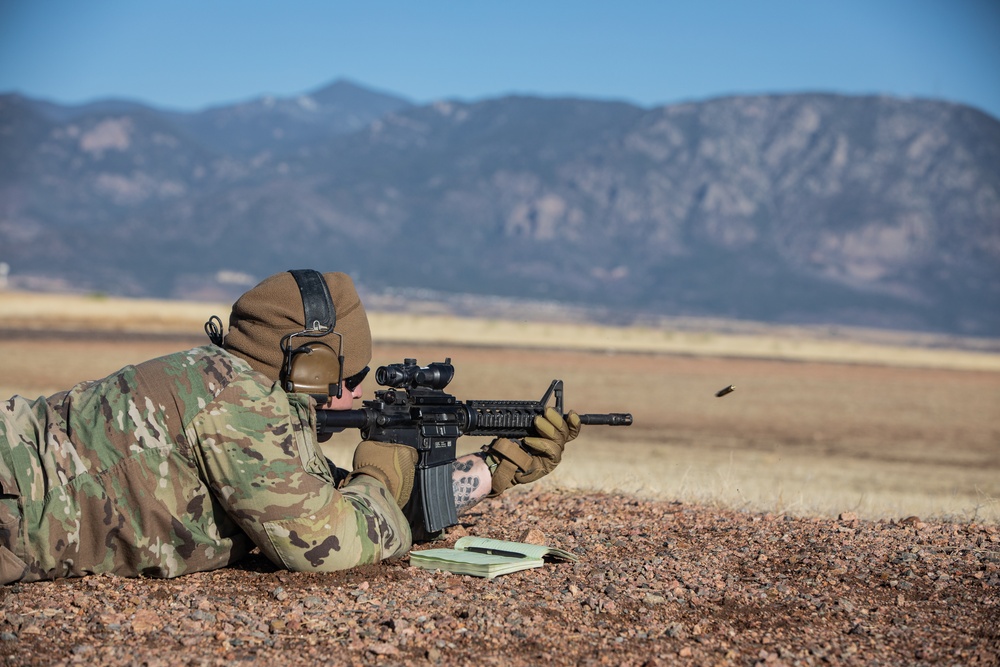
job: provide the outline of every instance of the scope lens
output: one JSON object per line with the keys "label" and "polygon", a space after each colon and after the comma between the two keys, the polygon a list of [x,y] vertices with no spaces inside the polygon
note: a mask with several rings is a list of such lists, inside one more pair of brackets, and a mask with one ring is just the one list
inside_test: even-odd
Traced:
{"label": "scope lens", "polygon": [[378,384],[382,386],[393,387],[400,387],[407,383],[407,374],[405,370],[406,367],[397,364],[379,367],[376,371],[375,379]]}

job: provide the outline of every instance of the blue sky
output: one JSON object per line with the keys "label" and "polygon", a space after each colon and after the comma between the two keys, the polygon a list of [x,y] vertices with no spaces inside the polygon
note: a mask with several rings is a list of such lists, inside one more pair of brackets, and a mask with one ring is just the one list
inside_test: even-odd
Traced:
{"label": "blue sky", "polygon": [[1000,0],[706,0],[685,2],[552,0],[443,1],[187,0],[0,0],[0,89],[71,104],[114,96],[177,109],[194,109],[256,97],[261,94],[292,95],[307,92],[342,77],[421,102],[444,98],[471,100],[514,93],[624,100],[647,106],[733,94],[817,91],[939,98],[973,105],[1000,119]]}

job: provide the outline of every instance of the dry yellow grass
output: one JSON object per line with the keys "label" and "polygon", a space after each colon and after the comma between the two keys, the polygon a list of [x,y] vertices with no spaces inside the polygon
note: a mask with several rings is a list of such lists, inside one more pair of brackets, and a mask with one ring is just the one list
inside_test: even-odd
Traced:
{"label": "dry yellow grass", "polygon": [[[449,344],[515,348],[543,348],[617,352],[672,354],[880,364],[884,365],[975,370],[1000,370],[1000,354],[975,351],[874,343],[848,339],[832,340],[811,336],[808,329],[772,328],[769,333],[753,335],[585,324],[506,321],[449,316],[372,312],[369,316],[376,341],[383,343]],[[213,314],[227,321],[230,304],[165,301],[0,291],[0,328],[57,331],[119,331],[200,335],[206,320]]]}
{"label": "dry yellow grass", "polygon": [[224,318],[228,316],[229,306],[220,304],[143,299],[130,299],[94,296],[35,293],[0,290],[0,328],[55,331],[122,331],[156,333],[198,333],[209,316],[217,314]]}

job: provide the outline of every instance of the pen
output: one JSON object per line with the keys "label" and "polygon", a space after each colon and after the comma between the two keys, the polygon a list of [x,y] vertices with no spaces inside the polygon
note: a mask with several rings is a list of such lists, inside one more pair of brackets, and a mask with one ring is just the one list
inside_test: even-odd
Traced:
{"label": "pen", "polygon": [[525,554],[516,552],[497,549],[478,547],[467,547],[466,550],[472,552],[490,555],[502,556],[516,558],[526,558]]}

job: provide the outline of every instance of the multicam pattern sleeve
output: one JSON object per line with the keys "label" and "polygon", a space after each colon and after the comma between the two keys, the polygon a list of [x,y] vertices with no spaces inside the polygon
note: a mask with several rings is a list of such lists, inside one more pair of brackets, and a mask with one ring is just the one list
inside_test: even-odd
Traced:
{"label": "multicam pattern sleeve", "polygon": [[[101,380],[82,383],[65,392],[32,400],[16,396],[0,405],[0,455],[9,474],[4,496],[8,515],[15,509],[17,530],[8,534],[9,549],[24,565],[22,573],[4,571],[4,581],[30,581],[104,573],[132,576],[170,577],[222,567],[244,556],[252,544],[221,508],[199,476],[185,434],[185,424],[229,382],[243,374],[235,359],[205,347],[123,368]],[[16,494],[16,508],[6,499]]]}
{"label": "multicam pattern sleeve", "polygon": [[277,564],[295,571],[333,571],[405,554],[410,549],[410,531],[403,515],[384,486],[372,478],[360,477],[342,490],[336,489],[326,459],[318,452],[313,434],[315,415],[306,397],[287,394],[277,387],[261,395],[258,383],[237,382],[228,387],[194,419],[190,427],[189,439],[196,443],[198,466],[220,504],[267,557]]}

